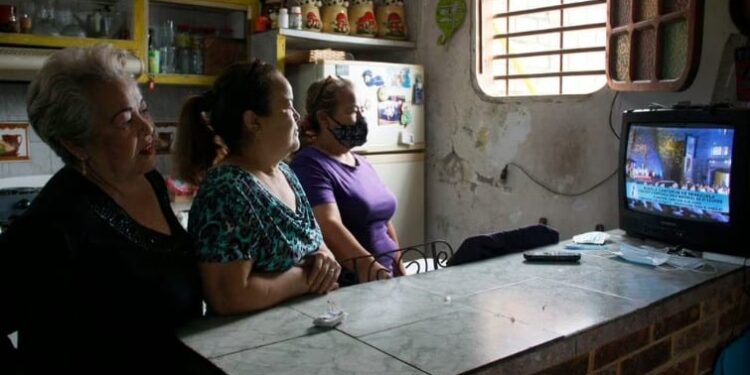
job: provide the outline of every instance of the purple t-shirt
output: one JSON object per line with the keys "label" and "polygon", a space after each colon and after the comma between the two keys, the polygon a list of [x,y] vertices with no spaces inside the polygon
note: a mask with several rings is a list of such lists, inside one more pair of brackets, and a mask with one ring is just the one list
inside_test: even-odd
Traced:
{"label": "purple t-shirt", "polygon": [[[354,167],[342,163],[313,147],[305,147],[295,157],[291,166],[300,181],[312,207],[329,203],[337,204],[344,225],[364,248],[374,255],[397,249],[397,245],[387,233],[387,224],[396,211],[397,202],[395,196],[383,183],[370,163],[362,157],[355,154],[356,163]],[[393,259],[386,256],[377,260],[385,267],[393,272]]]}

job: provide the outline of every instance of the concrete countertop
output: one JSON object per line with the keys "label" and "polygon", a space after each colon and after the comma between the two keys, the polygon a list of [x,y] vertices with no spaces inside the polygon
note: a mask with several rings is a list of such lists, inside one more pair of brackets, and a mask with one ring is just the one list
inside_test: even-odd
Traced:
{"label": "concrete countertop", "polygon": [[[456,374],[503,361],[596,329],[624,317],[643,315],[642,319],[653,319],[650,307],[697,286],[738,271],[742,266],[707,261],[709,272],[695,272],[677,269],[669,270],[628,263],[605,251],[583,251],[579,264],[545,264],[524,262],[522,254],[514,254],[485,261],[421,274],[344,288],[324,296],[302,298],[260,313],[239,317],[204,319],[182,331],[182,340],[231,374],[263,373],[286,374],[304,373],[409,374]],[[349,314],[345,322],[331,331],[312,327],[312,318],[327,311],[329,299]],[[612,232],[615,243],[622,240],[619,232]],[[548,248],[561,249],[567,241]]]}

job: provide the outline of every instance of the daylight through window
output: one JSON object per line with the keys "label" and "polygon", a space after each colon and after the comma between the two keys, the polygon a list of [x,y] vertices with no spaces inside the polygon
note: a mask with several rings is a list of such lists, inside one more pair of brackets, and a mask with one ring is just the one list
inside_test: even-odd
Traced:
{"label": "daylight through window", "polygon": [[586,94],[598,90],[606,83],[605,68],[606,21],[607,13],[606,0],[479,0],[476,12],[478,21],[477,56],[477,70],[479,86],[490,96],[515,96]]}

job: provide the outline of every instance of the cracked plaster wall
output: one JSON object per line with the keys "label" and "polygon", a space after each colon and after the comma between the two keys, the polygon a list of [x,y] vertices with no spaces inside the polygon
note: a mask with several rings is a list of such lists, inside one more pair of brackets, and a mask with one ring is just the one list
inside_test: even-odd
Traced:
{"label": "cracked plaster wall", "polygon": [[[423,1],[422,21],[419,33],[417,60],[425,64],[426,78],[427,163],[426,190],[426,239],[447,239],[456,248],[466,236],[535,224],[540,217],[547,217],[550,224],[561,231],[561,238],[567,238],[576,233],[592,230],[600,223],[610,229],[618,227],[617,186],[614,178],[588,194],[572,198],[552,194],[533,183],[516,168],[509,167],[507,183],[503,184],[498,180],[503,167],[510,162],[517,162],[539,179],[556,189],[575,193],[591,186],[615,170],[619,144],[609,129],[607,118],[614,93],[606,87],[590,95],[549,99],[519,98],[500,103],[483,101],[471,85],[471,14],[446,48],[435,44],[440,33],[433,19],[437,0]],[[724,44],[735,30],[724,5],[709,1],[706,7],[703,49],[698,75],[690,89],[680,93],[623,93],[618,96],[612,121],[619,133],[621,111],[628,108],[642,108],[653,102],[671,104],[684,100],[709,104],[716,86],[719,91],[729,92],[728,80],[717,82],[718,68],[732,66],[731,53],[721,61]]]}

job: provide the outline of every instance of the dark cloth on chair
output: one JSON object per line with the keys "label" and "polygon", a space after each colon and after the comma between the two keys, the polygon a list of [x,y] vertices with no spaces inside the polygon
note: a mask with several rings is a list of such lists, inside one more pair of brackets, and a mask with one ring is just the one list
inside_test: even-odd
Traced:
{"label": "dark cloth on chair", "polygon": [[543,225],[536,225],[508,231],[482,235],[473,236],[465,239],[458,249],[453,257],[448,261],[447,266],[453,266],[469,263],[503,255],[514,253],[548,245],[554,244],[559,242],[559,233],[555,230]]}
{"label": "dark cloth on chair", "polygon": [[[163,178],[155,171],[147,174],[172,234],[160,233],[140,225],[96,185],[69,167],[65,167],[52,178],[25,213],[0,235],[0,339],[0,374],[198,374],[224,373],[184,344],[176,336],[175,329],[202,314],[202,292],[194,246],[188,234],[180,225],[171,209]],[[17,349],[12,347],[5,336],[14,331],[19,332]]]}

